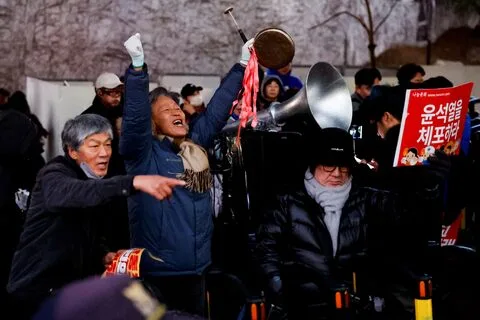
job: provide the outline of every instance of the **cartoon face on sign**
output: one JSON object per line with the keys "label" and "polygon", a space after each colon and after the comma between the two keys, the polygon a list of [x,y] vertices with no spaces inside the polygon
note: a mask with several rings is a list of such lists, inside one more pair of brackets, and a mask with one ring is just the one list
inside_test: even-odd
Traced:
{"label": "cartoon face on sign", "polygon": [[419,162],[421,162],[419,158],[418,152],[416,148],[409,148],[405,150],[404,151],[404,155],[402,159],[401,158],[401,163],[408,166],[413,166],[417,164]]}
{"label": "cartoon face on sign", "polygon": [[419,158],[420,162],[425,163],[427,163],[426,162],[430,156],[434,155],[435,151],[435,148],[432,146],[428,146],[424,148],[423,147],[421,154]]}

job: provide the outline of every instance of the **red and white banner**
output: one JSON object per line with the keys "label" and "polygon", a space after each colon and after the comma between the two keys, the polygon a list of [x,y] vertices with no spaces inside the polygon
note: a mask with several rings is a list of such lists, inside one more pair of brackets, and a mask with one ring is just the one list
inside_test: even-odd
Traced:
{"label": "red and white banner", "polygon": [[435,150],[440,149],[451,155],[458,155],[460,151],[460,145],[467,113],[469,101],[473,86],[473,81],[459,86],[449,88],[433,89],[415,89],[407,90],[406,97],[401,125],[400,134],[393,166],[407,166],[420,165],[424,164],[429,156],[433,154]]}
{"label": "red and white banner", "polygon": [[122,250],[118,252],[113,259],[112,263],[109,265],[103,275],[103,276],[120,275],[127,275],[133,278],[137,278],[140,277],[140,265],[141,257],[145,249],[133,248],[135,249]]}

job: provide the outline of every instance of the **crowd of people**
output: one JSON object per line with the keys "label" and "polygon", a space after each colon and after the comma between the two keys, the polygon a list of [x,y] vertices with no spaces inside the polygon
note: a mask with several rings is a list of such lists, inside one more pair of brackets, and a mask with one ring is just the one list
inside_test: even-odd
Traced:
{"label": "crowd of people", "polygon": [[[97,77],[93,104],[65,123],[61,136],[64,154],[45,163],[42,156],[44,141],[50,134],[31,111],[24,93],[0,90],[0,207],[7,261],[2,266],[2,301],[9,302],[16,319],[141,319],[192,319],[209,316],[207,272],[212,268],[212,236],[216,227],[212,193],[214,186],[211,152],[225,123],[238,121],[241,106],[231,109],[242,87],[245,68],[250,58],[251,42],[244,44],[239,62],[233,65],[208,103],[203,100],[201,86],[187,82],[179,94],[162,87],[149,91],[149,73],[139,33],[123,43],[132,60],[123,77],[106,72]],[[429,157],[427,166],[392,167],[399,136],[406,89],[452,87],[452,83],[442,76],[423,80],[426,74],[421,65],[407,64],[398,69],[398,86],[381,85],[382,75],[376,68],[364,68],[355,73],[355,89],[352,95],[352,131],[335,128],[313,128],[303,135],[305,168],[294,184],[262,207],[252,250],[253,278],[262,280],[258,287],[273,310],[292,319],[330,319],[333,315],[331,289],[340,283],[352,284],[352,275],[356,274],[360,294],[381,297],[386,305],[387,319],[413,319],[414,277],[436,269],[432,247],[438,248],[442,225],[451,223],[465,207],[472,214],[477,207],[466,181],[468,175],[479,175],[475,125],[478,115],[472,109],[467,117],[460,155],[452,156],[439,149]],[[302,89],[303,81],[292,75],[292,63],[278,70],[261,70],[257,108],[262,110],[288,100]],[[118,276],[98,278],[127,248],[143,248],[138,279]]]}

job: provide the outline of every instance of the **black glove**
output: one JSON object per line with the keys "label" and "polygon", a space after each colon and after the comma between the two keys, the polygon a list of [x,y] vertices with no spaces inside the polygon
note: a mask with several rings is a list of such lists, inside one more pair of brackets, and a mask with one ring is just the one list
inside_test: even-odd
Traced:
{"label": "black glove", "polygon": [[430,171],[441,181],[445,181],[450,173],[451,167],[451,160],[449,156],[444,152],[440,150],[436,150],[434,155],[430,156],[428,160],[429,165],[428,166]]}

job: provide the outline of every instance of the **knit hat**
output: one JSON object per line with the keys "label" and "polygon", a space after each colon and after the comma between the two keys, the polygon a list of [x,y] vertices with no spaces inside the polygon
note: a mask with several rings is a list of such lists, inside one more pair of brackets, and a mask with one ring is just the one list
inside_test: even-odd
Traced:
{"label": "knit hat", "polygon": [[36,320],[81,320],[85,319],[92,320],[99,320],[103,319],[118,320],[124,319],[135,320],[147,319],[152,320],[161,319],[165,313],[165,306],[159,303],[145,288],[142,283],[126,276],[114,276],[105,278],[93,277],[67,285],[49,300],[47,300],[33,319]]}
{"label": "knit hat", "polygon": [[165,305],[161,304],[158,300],[151,295],[140,281],[124,276],[114,276],[105,278],[95,277],[91,277],[84,280],[72,283],[63,288],[51,298],[45,302],[32,320],[106,320],[204,320],[204,318],[184,312],[176,310],[167,311]]}

